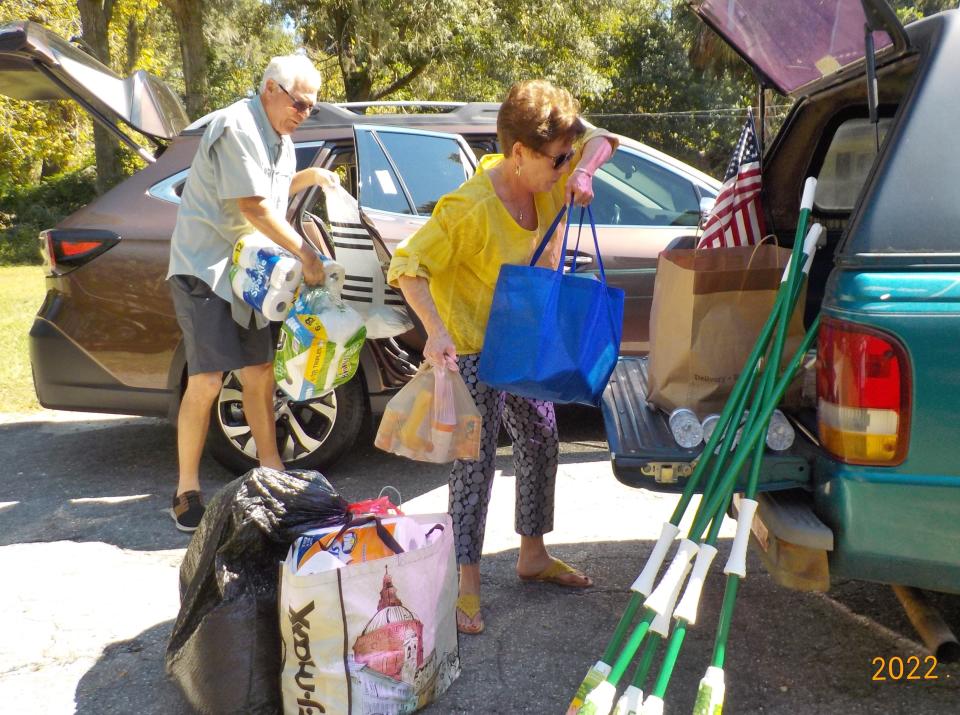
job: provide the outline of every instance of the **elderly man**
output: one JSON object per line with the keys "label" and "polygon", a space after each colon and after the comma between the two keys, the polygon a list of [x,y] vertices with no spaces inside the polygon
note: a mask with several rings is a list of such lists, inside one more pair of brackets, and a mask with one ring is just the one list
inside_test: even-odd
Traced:
{"label": "elderly man", "polygon": [[243,406],[262,467],[284,469],[277,447],[273,407],[274,380],[272,365],[274,345],[268,320],[233,295],[228,274],[234,243],[255,229],[300,258],[306,284],[322,283],[324,276],[321,261],[308,243],[285,221],[288,197],[311,185],[337,182],[334,173],[312,167],[296,173],[295,151],[290,136],[310,113],[320,86],[320,76],[307,57],[293,55],[273,58],[264,73],[259,96],[240,101],[212,115],[191,166],[172,238],[168,276],[177,319],[183,333],[187,359],[188,379],[178,417],[179,480],[171,512],[178,529],[189,533],[197,528],[204,511],[199,482],[199,464],[209,424],[211,408],[221,388],[223,372],[238,369],[243,389]]}

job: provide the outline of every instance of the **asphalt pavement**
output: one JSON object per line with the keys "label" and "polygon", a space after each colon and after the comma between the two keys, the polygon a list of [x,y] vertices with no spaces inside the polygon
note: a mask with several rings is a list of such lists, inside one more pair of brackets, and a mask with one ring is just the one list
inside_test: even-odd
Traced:
{"label": "asphalt pavement", "polygon": [[[0,712],[101,715],[120,713],[176,715],[192,712],[163,669],[163,651],[178,608],[177,573],[189,537],[177,532],[166,512],[175,481],[174,429],[164,420],[47,412],[0,417],[0,687]],[[514,479],[508,446],[501,449],[482,562],[485,634],[460,639],[463,673],[439,702],[423,711],[430,714],[562,713],[586,669],[597,659],[629,597],[629,589],[677,498],[622,486],[611,473],[598,414],[588,409],[561,412],[562,459],[557,485],[555,530],[546,538],[554,554],[591,573],[596,584],[584,592],[518,581],[514,572],[518,539],[512,528]],[[879,664],[927,655],[888,587],[857,582],[837,583],[830,595],[797,593],[775,585],[752,556],[739,598],[728,651],[726,713],[840,714],[889,713],[944,714],[960,712],[960,666],[939,663],[927,679],[875,679]],[[368,436],[326,475],[349,500],[375,496],[384,484],[398,487],[410,512],[444,511],[447,467],[412,462],[374,450]],[[667,713],[690,713],[697,685],[710,657],[723,585],[720,569],[732,536],[732,523],[721,533],[720,552],[707,582],[696,626],[689,631],[667,695]],[[207,459],[203,464],[203,489],[210,495],[234,476]],[[932,596],[953,629],[960,633],[960,596]]]}

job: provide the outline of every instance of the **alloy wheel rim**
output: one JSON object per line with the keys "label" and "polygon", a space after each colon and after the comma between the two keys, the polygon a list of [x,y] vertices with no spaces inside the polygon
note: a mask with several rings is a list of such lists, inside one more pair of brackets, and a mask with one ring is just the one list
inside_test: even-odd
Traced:
{"label": "alloy wheel rim", "polygon": [[[277,427],[277,441],[281,459],[286,463],[302,459],[316,452],[327,440],[336,421],[338,407],[335,390],[308,402],[294,402],[277,387],[274,396],[274,415]],[[241,385],[236,372],[229,372],[225,378],[218,397],[216,413],[220,429],[234,448],[252,459],[257,460],[257,449],[243,411]]]}

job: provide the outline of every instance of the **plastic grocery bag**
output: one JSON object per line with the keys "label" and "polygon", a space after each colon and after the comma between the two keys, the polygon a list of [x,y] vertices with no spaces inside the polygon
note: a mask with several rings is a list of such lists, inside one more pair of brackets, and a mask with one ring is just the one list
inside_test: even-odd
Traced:
{"label": "plastic grocery bag", "polygon": [[337,261],[346,267],[347,274],[342,296],[343,301],[358,311],[364,319],[368,337],[372,339],[393,337],[408,331],[414,327],[401,296],[386,283],[383,269],[377,257],[370,234],[361,221],[357,201],[344,189],[338,185],[334,187],[323,186],[330,228],[336,252]]}
{"label": "plastic grocery bag", "polygon": [[425,546],[315,573],[297,573],[295,550],[291,549],[282,565],[279,611],[283,663],[280,681],[283,695],[283,712],[289,715],[324,712],[351,715],[375,713],[412,713],[437,700],[460,674],[455,612],[457,581],[451,520],[448,514],[407,516],[425,536]]}
{"label": "plastic grocery bag", "polygon": [[234,294],[239,297],[270,320],[279,321],[285,318],[294,300],[295,294],[302,280],[302,267],[299,260],[262,234],[252,233],[238,240],[234,247],[229,275]]}
{"label": "plastic grocery bag", "polygon": [[347,503],[318,471],[278,471],[259,467],[223,487],[211,500],[180,566],[180,607],[165,654],[166,672],[176,681],[194,710],[201,713],[260,713],[272,715],[280,710],[281,639],[277,621],[279,563],[297,537],[312,529],[329,526],[337,530],[347,519]]}
{"label": "plastic grocery bag", "polygon": [[274,370],[276,382],[291,399],[299,401],[321,395],[352,378],[359,364],[360,352],[367,334],[362,319],[356,311],[342,303],[329,287],[336,280],[335,273],[328,271],[328,281],[325,287],[307,288],[301,291],[281,327],[279,346],[274,357]]}
{"label": "plastic grocery bag", "polygon": [[481,427],[481,415],[458,371],[445,367],[438,369],[424,363],[413,378],[388,402],[375,439],[375,447],[415,460],[437,463],[451,462],[457,459],[475,460],[479,458]]}

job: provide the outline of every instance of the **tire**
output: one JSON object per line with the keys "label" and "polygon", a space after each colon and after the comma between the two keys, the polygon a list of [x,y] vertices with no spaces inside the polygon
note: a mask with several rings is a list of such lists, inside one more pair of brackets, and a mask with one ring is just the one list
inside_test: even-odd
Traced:
{"label": "tire", "polygon": [[[331,465],[354,444],[366,421],[368,406],[361,373],[359,372],[351,380],[323,396],[307,402],[294,403],[277,387],[274,402],[277,430],[277,440],[281,458],[287,468],[323,470]],[[257,466],[255,445],[243,412],[239,379],[233,371],[225,376],[220,393],[212,408],[210,426],[207,443],[211,454],[220,464],[240,475]]]}

